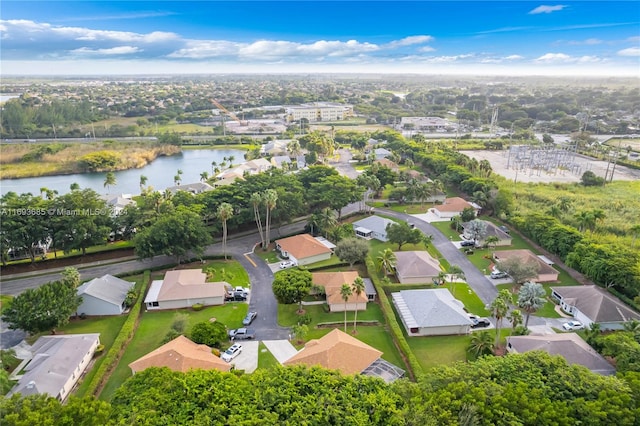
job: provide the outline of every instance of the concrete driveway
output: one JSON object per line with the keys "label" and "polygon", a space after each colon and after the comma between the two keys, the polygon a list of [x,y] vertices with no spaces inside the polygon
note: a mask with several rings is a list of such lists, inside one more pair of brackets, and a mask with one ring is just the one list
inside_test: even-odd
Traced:
{"label": "concrete driveway", "polygon": [[280,364],[283,364],[287,360],[292,357],[298,352],[292,344],[287,340],[265,340],[263,342],[272,355],[277,359]]}
{"label": "concrete driveway", "polygon": [[248,341],[237,342],[242,345],[242,350],[240,354],[235,359],[231,361],[231,364],[234,365],[237,370],[243,370],[247,373],[251,373],[257,369],[258,363],[258,350],[259,342],[257,341],[248,340]]}

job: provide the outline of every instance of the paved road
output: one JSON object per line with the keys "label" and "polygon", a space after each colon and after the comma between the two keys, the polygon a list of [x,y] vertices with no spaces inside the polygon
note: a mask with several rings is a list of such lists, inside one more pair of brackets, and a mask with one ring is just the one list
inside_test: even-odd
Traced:
{"label": "paved road", "polygon": [[341,149],[336,152],[339,154],[339,161],[330,161],[330,165],[336,169],[341,175],[348,177],[352,179],[356,179],[360,174],[352,165],[349,161],[352,159],[352,155],[349,149]]}

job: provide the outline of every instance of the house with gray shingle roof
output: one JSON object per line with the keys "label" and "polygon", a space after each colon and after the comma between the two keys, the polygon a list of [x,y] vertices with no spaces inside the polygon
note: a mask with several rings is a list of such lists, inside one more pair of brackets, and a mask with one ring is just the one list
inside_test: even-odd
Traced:
{"label": "house with gray shingle roof", "polygon": [[412,284],[431,283],[433,278],[438,276],[442,270],[439,261],[431,256],[427,251],[403,251],[399,252],[394,252],[396,259],[395,270],[398,281],[402,284]]}
{"label": "house with gray shingle roof", "polygon": [[375,215],[373,215],[354,222],[352,223],[356,237],[368,239],[376,239],[384,242],[388,241],[386,229],[388,225],[394,224],[397,222]]}
{"label": "house with gray shingle roof", "polygon": [[602,330],[615,329],[623,329],[623,324],[633,319],[640,320],[640,314],[628,307],[621,301],[617,298],[603,289],[594,285],[588,286],[578,286],[552,287],[551,297],[560,303],[561,309],[588,327],[593,323],[599,323]]}
{"label": "house with gray shingle roof", "polygon": [[76,312],[80,314],[93,315],[119,315],[123,313],[125,308],[124,304],[127,294],[133,287],[135,283],[126,281],[108,274],[101,277],[93,279],[83,284],[77,288],[77,294],[82,297],[82,302]]}
{"label": "house with gray shingle roof", "polygon": [[582,339],[577,333],[563,333],[561,334],[555,334],[519,336],[511,336],[507,337],[507,350],[511,353],[522,353],[537,350],[546,352],[551,355],[559,355],[566,359],[569,364],[576,364],[584,366],[595,373],[603,375],[612,375],[616,372],[615,368]]}
{"label": "house with gray shingle roof", "polygon": [[210,191],[214,189],[214,187],[205,182],[196,182],[182,185],[173,186],[166,188],[169,191],[174,194],[178,191],[184,191],[189,192],[193,194],[199,194],[205,192]]}
{"label": "house with gray shingle roof", "polygon": [[418,290],[408,290],[392,293],[393,302],[400,316],[409,336],[455,335],[468,334],[471,328],[472,322],[464,308],[463,303],[455,298],[447,289],[422,289]]}

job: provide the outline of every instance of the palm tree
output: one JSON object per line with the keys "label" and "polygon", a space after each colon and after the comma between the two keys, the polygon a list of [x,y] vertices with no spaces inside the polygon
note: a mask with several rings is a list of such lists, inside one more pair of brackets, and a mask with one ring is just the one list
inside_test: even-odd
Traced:
{"label": "palm tree", "polygon": [[546,292],[541,284],[532,282],[526,282],[520,289],[518,295],[518,306],[527,313],[526,314],[524,326],[527,327],[530,315],[542,307],[543,307],[546,302]]}
{"label": "palm tree", "polygon": [[521,311],[517,309],[514,309],[509,312],[507,319],[511,324],[513,330],[521,324],[523,320]]}
{"label": "palm tree", "polygon": [[76,191],[80,189],[80,185],[76,182],[74,182],[70,184],[70,190],[72,191]]}
{"label": "palm tree", "polygon": [[586,211],[580,211],[574,215],[574,216],[578,223],[580,232],[584,232],[587,229],[591,229],[592,225],[595,226],[595,219],[590,212]]}
{"label": "palm tree", "polygon": [[383,251],[379,252],[379,256],[377,257],[378,267],[379,270],[385,270],[385,276],[389,274],[392,270],[393,266],[395,265],[396,257],[393,251],[389,247]]}
{"label": "palm tree", "polygon": [[622,324],[624,325],[623,326],[624,330],[629,332],[636,333],[640,333],[640,321],[636,319],[632,319]]}
{"label": "palm tree", "polygon": [[440,271],[436,278],[438,281],[439,285],[443,285],[446,281],[447,275],[447,273],[443,271]]}
{"label": "palm tree", "polygon": [[114,173],[112,172],[108,172],[105,176],[105,180],[103,186],[107,188],[107,193],[109,193],[109,190],[110,186],[114,185],[115,187],[116,183],[116,178]]}
{"label": "palm tree", "polygon": [[212,170],[212,174],[216,174],[216,171],[215,171],[218,164],[217,165],[217,161],[212,161],[211,164]]}
{"label": "palm tree", "polygon": [[605,217],[606,219],[606,215],[603,210],[599,209],[594,209],[592,210],[591,211],[591,217],[592,215],[594,221],[593,226],[591,230],[594,231],[596,226],[598,223],[603,224]]}
{"label": "palm tree", "polygon": [[347,331],[347,302],[352,293],[352,287],[345,283],[341,286],[340,293],[340,294],[345,304],[344,307],[344,328],[345,334]]}
{"label": "palm tree", "polygon": [[322,209],[320,213],[319,218],[320,222],[318,224],[323,233],[325,238],[327,238],[328,232],[330,229],[336,226],[338,222],[333,210],[327,207]]}
{"label": "palm tree", "polygon": [[508,312],[509,308],[509,304],[511,300],[511,292],[507,289],[502,289],[499,293],[490,306],[490,310],[492,315],[496,320],[496,327],[495,346],[497,347],[499,344],[500,335],[500,331],[502,320]]}
{"label": "palm tree", "polygon": [[278,196],[277,192],[273,189],[266,189],[263,195],[263,200],[265,204],[266,208],[265,239],[265,246],[262,248],[266,249],[270,243],[270,236],[271,214],[272,210],[276,207]]}
{"label": "palm tree", "polygon": [[49,190],[49,189],[45,187],[41,187],[40,190],[40,195],[42,199],[45,199],[45,195]]}
{"label": "palm tree", "polygon": [[181,184],[181,176],[177,174],[174,177],[174,183],[177,187],[178,186]]}
{"label": "palm tree", "polygon": [[566,196],[563,196],[558,199],[557,204],[557,205],[561,211],[566,213],[570,210],[573,203],[571,199],[572,198],[570,198]]}
{"label": "palm tree", "polygon": [[209,176],[208,172],[205,171],[200,174],[200,178],[201,182],[206,182],[208,180]]}
{"label": "palm tree", "polygon": [[250,203],[252,204],[254,212],[254,217],[260,237],[261,241],[261,247],[265,247],[264,241],[265,239],[261,220],[260,211],[260,207],[263,201],[263,195],[258,192],[254,192],[250,197]]}
{"label": "palm tree", "polygon": [[421,209],[422,207],[423,209],[424,201],[431,196],[431,187],[428,183],[424,183],[419,185],[416,191],[416,196],[420,203]]}
{"label": "palm tree", "polygon": [[291,140],[287,145],[287,149],[290,153],[291,157],[296,158],[302,153],[301,148],[298,140]]}
{"label": "palm tree", "polygon": [[422,242],[424,245],[426,250],[428,247],[428,245],[432,243],[434,238],[433,235],[428,234],[424,234],[423,239],[422,237]]}
{"label": "palm tree", "polygon": [[365,290],[365,286],[364,282],[361,277],[358,276],[354,281],[352,285],[352,288],[353,294],[357,295],[356,300],[356,307],[354,319],[354,334],[357,330],[357,322],[358,304],[358,300],[360,296],[364,291]]}
{"label": "palm tree", "polygon": [[455,281],[459,279],[465,280],[465,275],[463,270],[457,265],[450,265],[449,269],[447,271],[448,274],[450,279],[451,288],[451,292],[455,297],[455,292],[454,281]]}
{"label": "palm tree", "polygon": [[140,187],[141,191],[142,192],[148,180],[148,178],[144,175],[140,175],[139,182]]}
{"label": "palm tree", "polygon": [[227,239],[227,222],[233,215],[233,206],[228,203],[224,202],[219,205],[217,210],[217,214],[218,218],[222,221],[223,227],[223,231],[222,246],[225,259],[227,261],[226,245]]}
{"label": "palm tree", "polygon": [[489,235],[485,240],[485,242],[489,248],[495,248],[495,247],[500,240],[496,235]]}
{"label": "palm tree", "polygon": [[490,333],[491,332],[485,330],[472,334],[468,350],[472,353],[477,357],[488,355],[492,353],[495,346],[493,342],[493,338]]}
{"label": "palm tree", "polygon": [[235,160],[235,156],[233,155],[232,155],[228,157],[229,167],[230,169],[233,165],[233,161]]}

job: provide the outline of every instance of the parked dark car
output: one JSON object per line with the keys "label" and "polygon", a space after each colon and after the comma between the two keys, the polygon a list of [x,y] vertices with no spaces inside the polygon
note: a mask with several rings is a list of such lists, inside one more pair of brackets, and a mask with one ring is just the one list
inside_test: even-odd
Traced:
{"label": "parked dark car", "polygon": [[509,228],[503,225],[498,227],[500,228],[499,229],[506,233],[506,234],[510,234],[510,232]]}
{"label": "parked dark car", "polygon": [[461,247],[470,247],[475,246],[475,242],[472,240],[464,240],[460,242]]}
{"label": "parked dark car", "polygon": [[471,328],[487,327],[491,325],[489,319],[485,318],[479,318],[475,317],[477,318],[471,318],[472,323]]}
{"label": "parked dark car", "polygon": [[239,292],[235,291],[234,292],[230,292],[225,295],[225,301],[246,301],[247,299],[247,294],[243,292]]}

